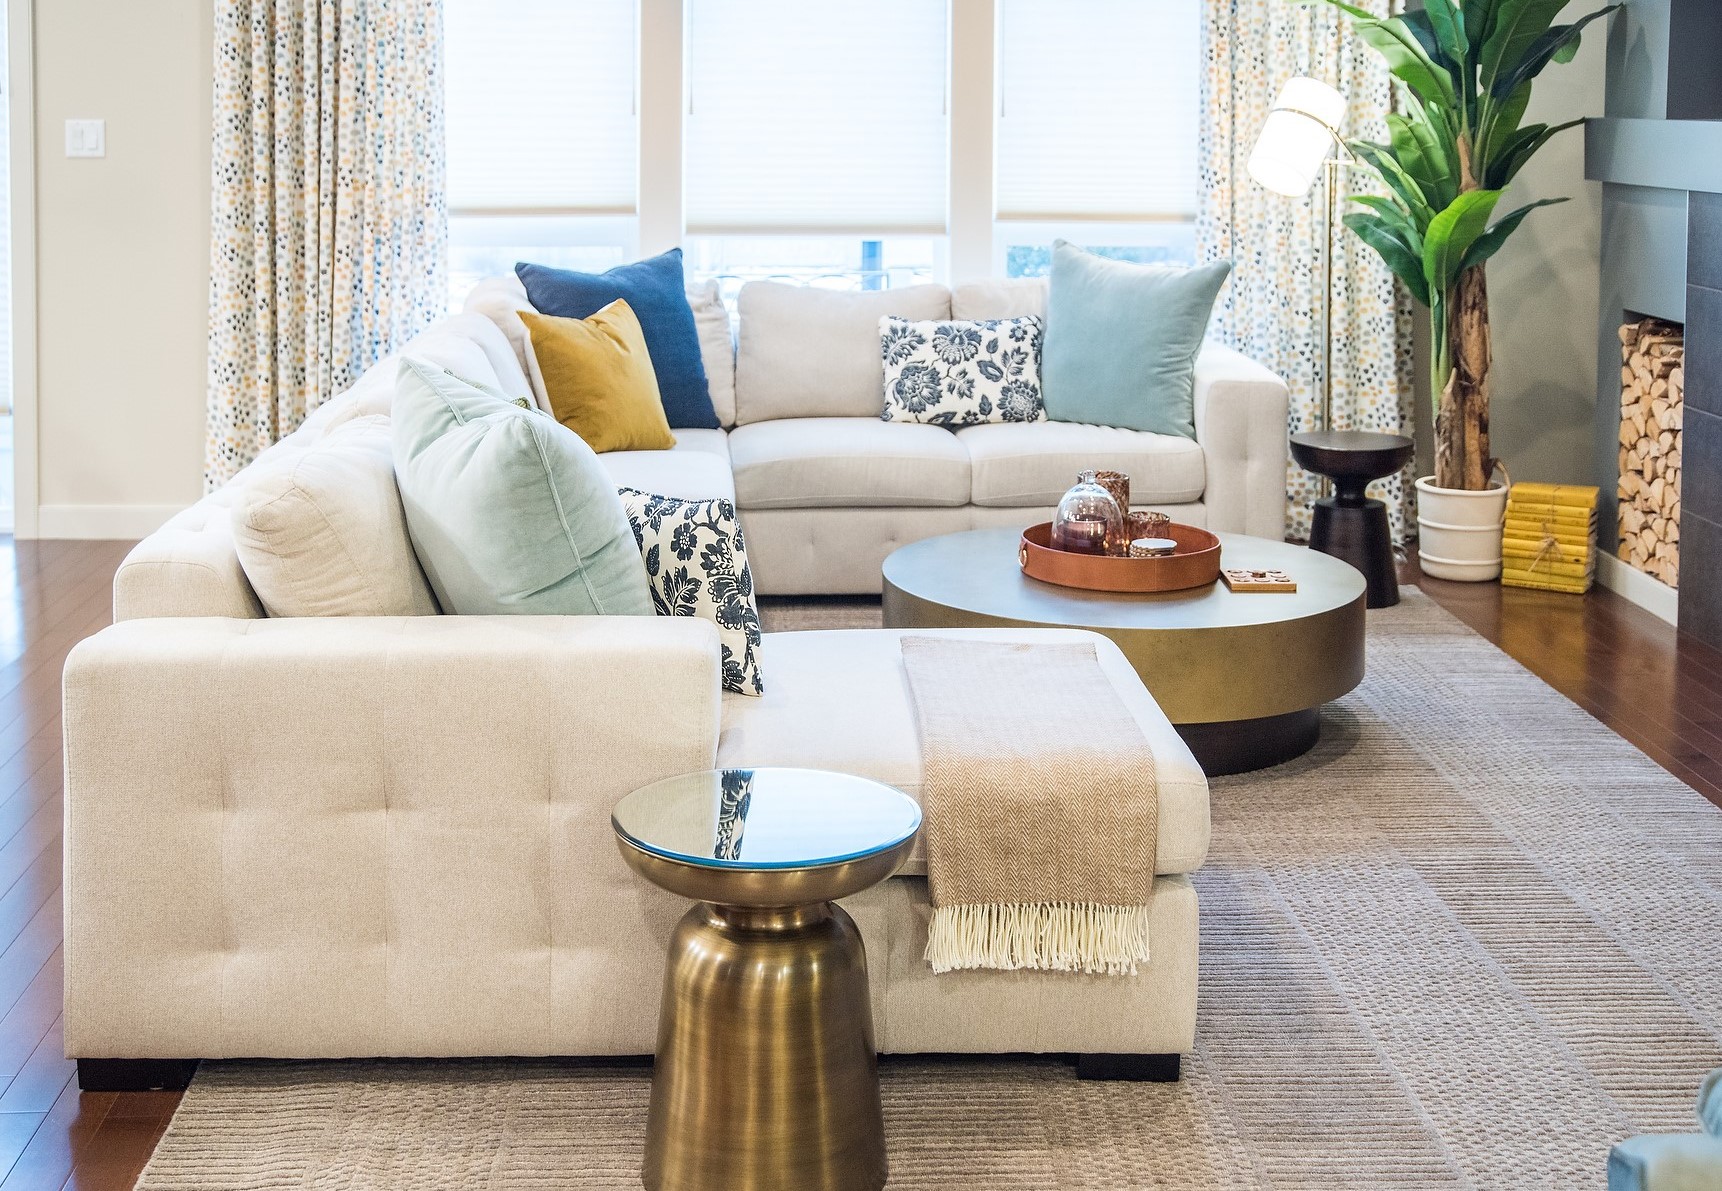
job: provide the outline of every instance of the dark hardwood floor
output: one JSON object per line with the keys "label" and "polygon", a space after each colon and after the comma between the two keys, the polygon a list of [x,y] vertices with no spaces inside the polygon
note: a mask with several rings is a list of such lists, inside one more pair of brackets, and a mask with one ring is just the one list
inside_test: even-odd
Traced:
{"label": "dark hardwood floor", "polygon": [[[0,536],[0,1191],[131,1188],[179,1101],[175,1093],[80,1094],[61,1050],[61,757],[59,679],[66,655],[78,641],[109,623],[110,576],[129,544],[100,542],[21,542]],[[1677,636],[1670,627],[1605,590],[1582,597],[1425,580],[1422,586],[1439,602],[1710,799],[1722,806],[1722,655]]]}
{"label": "dark hardwood floor", "polygon": [[1667,623],[1609,591],[1599,588],[1584,596],[1432,579],[1414,572],[1414,564],[1403,568],[1405,581],[1415,582],[1448,610],[1718,806],[1722,806],[1722,653],[1677,633]]}

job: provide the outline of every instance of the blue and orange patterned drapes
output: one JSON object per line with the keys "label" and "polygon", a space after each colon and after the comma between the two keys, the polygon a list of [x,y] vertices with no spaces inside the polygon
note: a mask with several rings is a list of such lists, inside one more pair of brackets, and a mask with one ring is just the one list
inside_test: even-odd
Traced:
{"label": "blue and orange patterned drapes", "polygon": [[325,401],[347,388],[368,366],[422,329],[446,310],[446,209],[444,195],[441,0],[216,0],[212,229],[206,487],[216,488]]}
{"label": "blue and orange patterned drapes", "polygon": [[[1289,433],[1319,428],[1321,416],[1322,320],[1325,287],[1320,249],[1324,196],[1319,185],[1306,199],[1289,199],[1265,190],[1248,178],[1244,165],[1281,85],[1291,76],[1310,75],[1334,85],[1350,100],[1345,136],[1385,141],[1385,117],[1395,99],[1383,61],[1344,28],[1337,10],[1285,0],[1204,0],[1202,109],[1200,122],[1201,198],[1197,221],[1198,259],[1231,258],[1235,267],[1215,309],[1213,333],[1283,376],[1292,390]],[[1331,242],[1334,255],[1334,428],[1411,433],[1413,416],[1412,303],[1377,256],[1343,227],[1334,227]],[[1308,539],[1311,507],[1321,481],[1288,461],[1287,533],[1296,539]],[[1371,489],[1387,503],[1396,543],[1413,523],[1409,477],[1397,475]],[[1354,0],[1358,5],[1386,15],[1403,9],[1403,0]],[[1362,187],[1365,179],[1353,173],[1350,187]]]}

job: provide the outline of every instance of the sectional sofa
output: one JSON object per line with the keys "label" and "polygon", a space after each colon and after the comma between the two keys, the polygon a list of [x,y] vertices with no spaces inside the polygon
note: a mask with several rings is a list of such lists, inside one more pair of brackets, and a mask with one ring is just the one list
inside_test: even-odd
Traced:
{"label": "sectional sofa", "polygon": [[[718,766],[796,765],[856,772],[919,794],[922,764],[896,631],[767,634],[764,698],[722,693],[716,628],[695,618],[443,617],[267,619],[239,564],[227,520],[241,476],[138,545],[115,575],[116,624],[77,646],[66,665],[65,1041],[87,1087],[144,1086],[183,1080],[186,1060],[230,1056],[291,1057],[643,1054],[652,1048],[664,939],[685,906],[629,874],[610,839],[609,808],[632,788],[681,772]],[[1217,527],[1278,534],[1286,391],[1270,374],[1230,352],[1210,348],[1199,367],[1197,444],[1089,427],[1021,426],[1022,437],[884,424],[865,415],[862,327],[878,314],[818,292],[764,285],[742,291],[740,347],[730,370],[728,320],[709,289],[692,293],[726,430],[682,432],[675,451],[605,455],[617,483],[678,496],[736,495],[764,592],[876,591],[880,558],[897,542],[966,526],[1040,518],[1079,466],[1107,463],[1131,471],[1144,502]],[[1086,639],[1156,754],[1160,812],[1150,965],[1132,979],[1023,972],[931,973],[921,958],[930,908],[919,864],[849,903],[869,948],[878,1039],[886,1052],[1039,1052],[1171,1056],[1191,1048],[1195,1025],[1198,906],[1188,875],[1203,863],[1209,840],[1207,781],[1116,646],[1091,634],[1004,629],[956,634],[1023,641]],[[507,288],[495,286],[411,344],[411,353],[523,397],[534,390]],[[396,366],[385,360],[272,451],[295,451],[352,417],[388,413]],[[1042,297],[1032,284],[907,291],[908,313],[983,315],[1032,308]]]}
{"label": "sectional sofa", "polygon": [[[727,316],[712,285],[690,294],[702,339],[702,354],[724,430],[679,432],[677,449],[710,455],[727,465],[727,476],[705,460],[696,469],[673,468],[693,490],[668,495],[733,495],[741,517],[759,590],[765,594],[878,593],[883,559],[901,544],[937,534],[1046,520],[1081,468],[1111,468],[1131,475],[1133,500],[1206,528],[1280,538],[1284,531],[1287,389],[1276,375],[1231,349],[1210,343],[1196,360],[1195,438],[1068,423],[993,424],[959,429],[880,421],[882,385],[878,321],[885,313],[918,319],[992,319],[1044,314],[1048,289],[1044,278],[852,293],[766,282],[750,282],[739,291],[733,354]],[[465,307],[503,328],[546,410],[519,309],[528,307],[524,287],[511,275],[476,286]],[[661,481],[662,463],[630,459],[613,464],[639,487],[637,467]]]}

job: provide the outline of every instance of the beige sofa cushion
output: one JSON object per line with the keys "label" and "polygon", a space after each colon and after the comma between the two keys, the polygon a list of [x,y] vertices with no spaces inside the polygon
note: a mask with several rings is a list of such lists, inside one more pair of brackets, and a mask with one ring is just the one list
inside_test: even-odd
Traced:
{"label": "beige sofa cushion", "polygon": [[961,506],[969,503],[970,469],[968,454],[950,430],[929,425],[884,423],[877,417],[785,419],[741,425],[729,437],[737,500],[743,509],[884,506]]}
{"label": "beige sofa cushion", "polygon": [[231,516],[234,545],[247,579],[270,617],[435,615],[439,610],[410,544],[393,467],[389,418],[373,415],[347,421],[302,450],[278,451],[238,477]]}
{"label": "beige sofa cushion", "polygon": [[1028,424],[990,424],[963,428],[955,434],[969,455],[972,473],[972,503],[980,506],[1029,508],[1056,505],[1083,469],[1111,469],[1130,475],[1133,505],[1178,504],[1200,499],[1205,487],[1205,456],[1201,445],[1184,437],[1117,428],[1054,421]]}
{"label": "beige sofa cushion", "polygon": [[[693,313],[713,405],[723,427],[735,424],[734,346],[727,309],[723,306],[715,280],[690,285],[686,292]],[[546,412],[551,412],[547,394],[526,327],[518,313],[533,310],[523,284],[514,273],[481,280],[468,294],[463,306],[464,313],[482,316],[499,328],[511,346],[522,370],[529,377],[534,401]]]}
{"label": "beige sofa cushion", "polygon": [[703,365],[707,375],[710,395],[722,428],[732,427],[736,421],[735,380],[735,347],[729,312],[722,302],[716,280],[689,285],[687,293],[694,318]]}
{"label": "beige sofa cushion", "polygon": [[950,292],[942,286],[926,285],[879,291],[847,292],[761,281],[744,284],[737,299],[740,324],[735,377],[737,425],[776,419],[826,417],[879,417],[883,407],[883,375],[878,324],[881,316],[896,315],[913,320],[950,318]]}
{"label": "beige sofa cushion", "polygon": [[647,493],[684,499],[703,500],[714,498],[735,499],[735,486],[732,478],[726,432],[720,429],[679,429],[675,431],[676,443],[672,450],[610,452],[598,455],[599,462],[613,477],[618,487],[630,487]]}
{"label": "beige sofa cushion", "polygon": [[[770,659],[770,681],[762,698],[725,695],[717,764],[728,767],[789,766],[820,768],[864,776],[892,785],[919,800],[922,781],[919,735],[901,655],[902,630],[767,633],[762,650]],[[1146,736],[1157,765],[1160,813],[1156,871],[1161,874],[1193,872],[1206,858],[1210,829],[1207,779],[1116,645],[1097,635],[1066,629],[939,630],[931,635],[965,635],[992,641],[1093,641],[1102,667]],[[924,854],[919,843],[904,873],[925,874]]]}
{"label": "beige sofa cushion", "polygon": [[960,285],[952,291],[952,318],[963,320],[1002,319],[1032,316],[1045,318],[1049,285],[1047,278],[1013,278],[1009,279],[985,279]]}

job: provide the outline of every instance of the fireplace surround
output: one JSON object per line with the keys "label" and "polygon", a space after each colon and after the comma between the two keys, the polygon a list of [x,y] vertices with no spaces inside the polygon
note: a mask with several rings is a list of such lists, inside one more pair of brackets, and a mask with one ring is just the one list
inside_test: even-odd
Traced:
{"label": "fireplace surround", "polygon": [[[1604,497],[1598,524],[1634,533],[1644,567],[1632,565],[1632,544],[1599,567],[1599,578],[1706,643],[1722,649],[1722,58],[1708,51],[1718,27],[1714,0],[1636,0],[1610,18],[1605,117],[1586,122],[1585,177],[1602,183],[1601,281],[1594,478]],[[1648,319],[1683,328],[1678,425],[1665,425],[1669,407],[1658,410],[1654,451],[1636,425],[1622,424],[1624,386],[1634,362],[1623,358],[1623,323]],[[1667,457],[1678,450],[1674,495],[1670,498]],[[1636,409],[1650,430],[1650,409]],[[1645,537],[1653,512],[1662,518]]]}
{"label": "fireplace surround", "polygon": [[1674,589],[1679,587],[1679,535],[1684,404],[1684,337],[1682,325],[1655,318],[1635,318],[1622,323],[1618,335],[1621,346],[1618,469],[1617,555],[1631,567]]}

